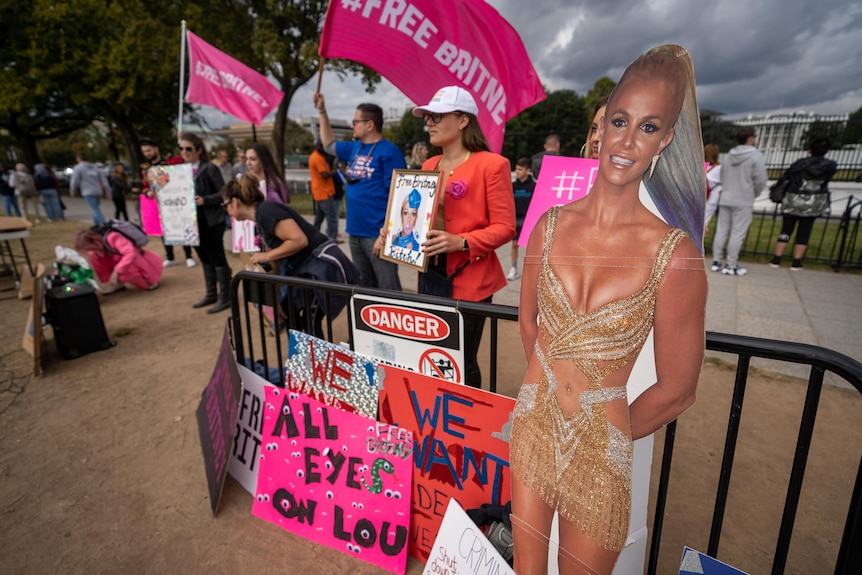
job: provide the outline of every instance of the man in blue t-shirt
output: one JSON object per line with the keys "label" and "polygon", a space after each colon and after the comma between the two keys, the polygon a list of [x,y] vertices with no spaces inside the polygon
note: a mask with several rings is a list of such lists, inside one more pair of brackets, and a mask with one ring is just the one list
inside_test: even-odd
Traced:
{"label": "man in blue t-shirt", "polygon": [[326,111],[324,97],[321,93],[314,93],[313,101],[320,114],[320,138],[326,151],[347,163],[346,178],[346,230],[350,237],[349,243],[353,262],[360,271],[360,285],[400,291],[401,287],[397,264],[380,259],[372,253],[375,241],[384,225],[388,201],[392,170],[407,168],[400,148],[382,137],[383,117],[382,109],[375,104],[363,103],[356,108],[352,122],[354,142],[336,142]]}

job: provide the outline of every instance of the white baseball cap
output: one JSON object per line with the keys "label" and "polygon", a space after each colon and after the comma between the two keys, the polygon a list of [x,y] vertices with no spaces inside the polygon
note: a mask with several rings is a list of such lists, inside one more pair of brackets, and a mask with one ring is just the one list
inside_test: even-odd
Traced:
{"label": "white baseball cap", "polygon": [[472,114],[478,117],[478,108],[473,97],[469,91],[457,86],[447,86],[438,90],[429,103],[424,106],[419,106],[413,109],[413,115],[417,117],[421,117],[426,113],[433,113],[437,114],[448,113],[457,111]]}

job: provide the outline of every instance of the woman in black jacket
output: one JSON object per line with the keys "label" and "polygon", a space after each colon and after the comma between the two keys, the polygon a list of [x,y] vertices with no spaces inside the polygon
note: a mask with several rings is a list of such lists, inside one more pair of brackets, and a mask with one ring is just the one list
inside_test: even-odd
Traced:
{"label": "woman in black jacket", "polygon": [[199,244],[196,248],[204,272],[206,291],[205,296],[192,307],[198,308],[214,304],[206,313],[214,313],[230,308],[230,292],[231,271],[226,260],[223,243],[223,237],[225,230],[225,212],[222,206],[220,192],[224,182],[219,168],[210,162],[203,142],[196,134],[191,133],[182,135],[180,146],[180,152],[185,162],[191,164],[193,169],[199,233]]}

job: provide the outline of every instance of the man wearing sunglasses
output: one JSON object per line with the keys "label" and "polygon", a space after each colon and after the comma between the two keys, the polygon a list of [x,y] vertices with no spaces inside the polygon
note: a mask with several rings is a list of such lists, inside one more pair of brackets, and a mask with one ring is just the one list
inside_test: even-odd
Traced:
{"label": "man wearing sunglasses", "polygon": [[407,168],[399,147],[382,137],[383,117],[382,109],[376,104],[363,103],[356,108],[352,124],[354,141],[350,142],[337,142],[327,115],[323,93],[315,93],[313,97],[314,104],[320,115],[320,138],[326,152],[347,163],[346,210],[346,230],[350,237],[351,259],[360,272],[360,285],[401,291],[397,264],[380,259],[372,253],[374,244],[384,224],[386,214],[392,171]]}

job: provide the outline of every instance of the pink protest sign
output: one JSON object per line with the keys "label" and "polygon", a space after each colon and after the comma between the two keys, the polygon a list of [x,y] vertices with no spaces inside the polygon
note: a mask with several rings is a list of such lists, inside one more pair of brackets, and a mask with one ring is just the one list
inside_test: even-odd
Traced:
{"label": "pink protest sign", "polygon": [[157,199],[150,198],[143,194],[140,195],[140,203],[142,226],[145,232],[149,236],[162,236],[163,233],[159,213]]}
{"label": "pink protest sign", "polygon": [[532,231],[540,217],[552,207],[567,204],[584,197],[594,183],[598,170],[599,160],[561,156],[554,156],[544,155],[539,177],[523,225],[521,234],[518,239],[518,245],[526,246]]}
{"label": "pink protest sign", "polygon": [[347,58],[367,65],[388,79],[413,101],[421,105],[428,103],[440,87],[452,85],[461,86],[472,94],[479,108],[478,120],[492,150],[499,152],[502,146],[506,121],[546,97],[538,76],[516,30],[489,4],[483,1],[417,0],[398,2],[375,0],[345,0],[330,2],[321,36],[319,53],[329,58]]}
{"label": "pink protest sign", "polygon": [[322,544],[393,572],[403,574],[406,568],[413,458],[413,436],[409,431],[326,405],[298,392],[266,386],[262,443],[257,488],[251,514],[316,543]]}

